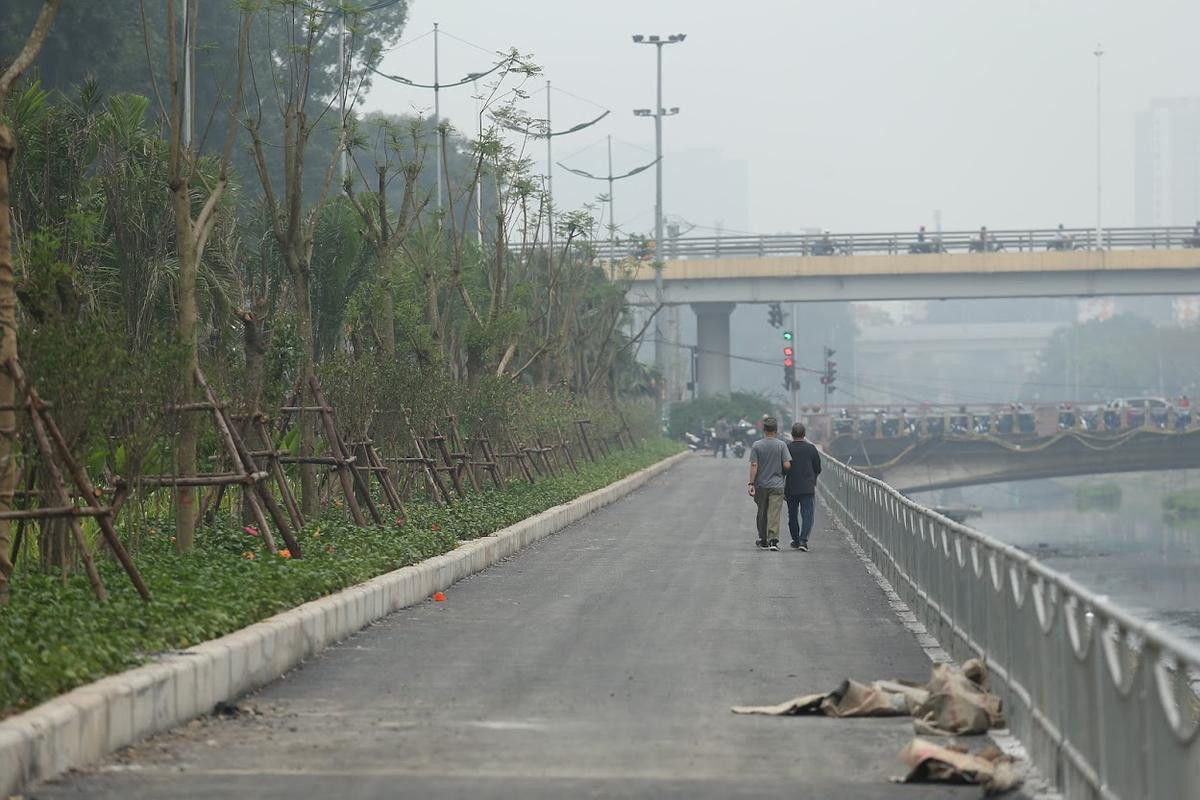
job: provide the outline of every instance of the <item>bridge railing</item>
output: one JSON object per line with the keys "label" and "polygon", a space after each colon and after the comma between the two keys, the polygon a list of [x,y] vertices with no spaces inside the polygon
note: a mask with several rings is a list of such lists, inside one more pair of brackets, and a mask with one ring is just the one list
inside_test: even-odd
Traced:
{"label": "bridge railing", "polygon": [[[667,260],[813,255],[897,254],[914,253],[1028,251],[1096,249],[1097,235],[1095,228],[1044,228],[930,232],[907,231],[852,233],[819,233],[690,237],[679,237],[665,240],[663,257]],[[1200,247],[1200,238],[1194,228],[1183,226],[1167,227],[1126,227],[1102,229],[1098,240],[1104,249],[1159,249]],[[608,241],[595,241],[594,246],[599,257],[606,260],[630,259],[648,261],[654,258],[653,242],[622,240],[613,244]]]}
{"label": "bridge railing", "polygon": [[1200,650],[1123,610],[1019,550],[925,508],[881,482],[828,457],[820,491],[840,521],[915,614],[956,660],[977,657],[986,660],[995,691],[1002,697],[1009,728],[1024,744],[1034,762],[1069,798],[1194,798],[1200,783],[1200,703],[1195,686],[1200,670]]}
{"label": "bridge railing", "polygon": [[951,436],[961,437],[1022,436],[1043,437],[1070,430],[1095,435],[1116,434],[1142,429],[1181,433],[1200,427],[1200,414],[1193,414],[1190,406],[1156,405],[1148,407],[1142,406],[1075,405],[1063,403],[1014,406],[1004,404],[972,405],[923,405],[911,411],[864,406],[846,406],[832,417],[829,426],[831,435],[849,435],[864,439]]}

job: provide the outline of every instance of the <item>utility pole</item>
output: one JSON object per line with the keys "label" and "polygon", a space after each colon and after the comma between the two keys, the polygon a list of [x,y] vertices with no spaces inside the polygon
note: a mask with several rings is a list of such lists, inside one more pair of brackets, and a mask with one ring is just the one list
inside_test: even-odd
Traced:
{"label": "utility pole", "polygon": [[420,83],[398,75],[388,74],[368,65],[366,67],[376,74],[391,81],[415,88],[434,90],[434,105],[433,126],[436,144],[435,152],[437,187],[437,207],[440,211],[444,206],[443,196],[443,151],[444,147],[440,127],[440,89],[445,88],[454,88],[470,83],[474,85],[477,80],[490,74],[512,61],[511,57],[501,60],[485,71],[470,73],[461,80],[445,84],[440,83],[439,37],[440,31],[439,23],[435,22],[433,30],[434,76],[432,84]]}
{"label": "utility pole", "polygon": [[436,164],[437,194],[437,208],[440,212],[443,207],[443,201],[442,150],[443,146],[440,128],[440,88],[439,65],[439,23],[434,21],[433,36],[434,66],[434,80],[433,87],[435,104],[434,113],[434,130],[436,142],[435,156]]}
{"label": "utility pole", "polygon": [[[345,11],[343,7],[339,11],[339,28],[338,32],[339,48],[339,98],[340,120],[344,140],[347,123],[347,85],[348,87],[346,39]],[[345,182],[348,172],[348,152],[344,141],[340,145],[339,162],[340,181]]]}
{"label": "utility pole", "polygon": [[552,145],[551,102],[551,81],[546,80],[546,130],[547,166],[546,179],[547,197],[546,201],[547,207],[548,248],[547,255],[548,274],[553,276],[554,244],[554,213],[552,188],[553,184],[552,169]]}
{"label": "utility pole", "polygon": [[610,276],[615,275],[616,245],[616,232],[614,202],[614,187],[615,181],[631,177],[644,171],[655,164],[657,160],[640,166],[619,175],[613,174],[611,139],[611,134],[608,138],[608,174],[604,176],[594,175],[584,170],[570,167],[560,162],[559,166],[574,174],[590,179],[607,181],[609,192],[610,235],[609,240],[609,260]]}
{"label": "utility pole", "polygon": [[[655,296],[656,306],[661,306],[664,299],[662,270],[664,265],[663,258],[663,191],[662,168],[662,117],[678,114],[678,106],[668,110],[663,107],[662,92],[662,50],[664,45],[684,42],[687,34],[672,34],[665,38],[655,35],[646,36],[638,34],[632,37],[634,43],[655,45],[656,51],[656,106],[652,112],[646,109],[638,109],[633,112],[638,116],[653,116],[655,120],[656,162],[655,241]],[[661,374],[665,371],[666,355],[661,324],[661,316],[656,316],[654,321],[655,327],[655,356],[656,366]]]}
{"label": "utility pole", "polygon": [[614,186],[615,180],[613,173],[612,150],[612,138],[610,133],[607,137],[608,187],[609,209],[609,267],[611,276],[615,278],[616,229],[615,216]]}
{"label": "utility pole", "polygon": [[195,0],[181,0],[183,8],[182,20],[183,28],[183,66],[184,70],[183,91],[183,127],[182,140],[185,148],[190,149],[193,136],[194,86],[194,38],[193,33],[194,21],[192,17],[192,4]]}
{"label": "utility pole", "polygon": [[[799,382],[793,378],[791,391],[792,397],[792,418],[793,424],[799,421],[800,414],[799,403]],[[794,301],[791,305],[791,314],[790,323],[794,341],[795,332],[799,329],[798,305]]]}
{"label": "utility pole", "polygon": [[1102,191],[1102,138],[1101,111],[1102,89],[1102,58],[1104,54],[1102,46],[1098,43],[1094,52],[1096,59],[1096,250],[1102,249],[1102,209],[1101,205]]}
{"label": "utility pole", "polygon": [[[477,241],[481,254],[483,249],[483,220],[482,197],[483,175],[481,171],[476,184],[475,201],[476,207]],[[482,123],[483,103],[478,93],[477,80],[472,80],[472,89],[476,96],[477,104],[477,141],[482,144]]]}

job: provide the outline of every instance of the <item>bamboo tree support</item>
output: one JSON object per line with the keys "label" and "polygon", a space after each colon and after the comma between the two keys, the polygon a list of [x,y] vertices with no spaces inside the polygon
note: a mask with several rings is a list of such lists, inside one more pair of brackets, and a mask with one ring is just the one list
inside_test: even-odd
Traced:
{"label": "bamboo tree support", "polygon": [[585,451],[587,454],[589,461],[594,462],[597,460],[587,433],[587,427],[590,423],[590,420],[577,420],[576,424],[580,434],[581,441],[583,442]]}
{"label": "bamboo tree support", "polygon": [[559,442],[559,446],[564,452],[567,461],[574,473],[579,474],[579,469],[573,454],[571,444],[564,436],[560,426],[556,425],[556,431],[558,435]]}
{"label": "bamboo tree support", "polygon": [[444,465],[443,470],[448,473],[455,490],[460,498],[465,498],[467,495],[459,475],[459,469],[448,448],[446,437],[435,430],[434,435],[426,439],[434,444],[431,449],[436,449],[440,455]]}
{"label": "bamboo tree support", "polygon": [[[297,421],[302,425],[302,414],[315,412],[319,417],[330,456],[280,456],[281,463],[308,464],[332,466],[337,473],[347,508],[355,525],[365,527],[367,523],[358,501],[358,492],[362,491],[360,476],[353,468],[355,458],[347,453],[337,431],[331,408],[326,401],[318,380],[315,375],[310,377],[310,388],[315,406],[289,405],[282,407],[281,411],[287,414],[295,413]],[[377,508],[371,502],[372,516],[376,522],[383,522]],[[281,435],[286,435],[289,426],[285,423]],[[302,397],[298,387],[294,396]],[[369,499],[369,489],[366,493]]]}
{"label": "bamboo tree support", "polygon": [[506,486],[502,475],[500,466],[491,450],[490,441],[485,437],[481,436],[473,439],[469,438],[465,441],[469,452],[473,443],[482,458],[472,463],[478,466],[482,466],[490,475],[496,488],[501,491],[505,490]]}
{"label": "bamboo tree support", "polygon": [[623,412],[618,409],[618,417],[621,423],[621,432],[623,432],[628,442],[631,449],[635,449],[638,447],[638,443],[634,436]]}
{"label": "bamboo tree support", "polygon": [[561,465],[557,464],[556,459],[552,461],[550,457],[553,453],[552,448],[547,447],[539,435],[534,438],[538,445],[537,450],[546,466],[552,476],[557,477],[561,469]]}
{"label": "bamboo tree support", "polygon": [[255,413],[251,422],[251,427],[258,435],[263,454],[267,460],[267,469],[274,477],[290,519],[297,530],[301,529],[304,524],[304,519],[294,494],[288,481],[280,458],[281,454],[273,443],[269,433],[266,416],[260,412]]}
{"label": "bamboo tree support", "polygon": [[417,458],[411,460],[405,459],[405,463],[419,463],[423,469],[427,484],[431,486],[430,494],[439,505],[450,505],[453,501],[450,493],[441,478],[436,467],[436,463],[427,449],[422,439],[416,432],[412,423],[410,410],[405,407],[402,411],[404,421],[410,438],[417,452]]}
{"label": "bamboo tree support", "polygon": [[510,452],[503,452],[496,454],[501,458],[510,461],[515,461],[518,469],[524,478],[532,485],[536,480],[528,462],[527,455],[518,449],[510,433],[506,431],[506,436],[509,443]]}
{"label": "bamboo tree support", "polygon": [[518,463],[526,463],[531,470],[531,475],[535,474],[539,477],[543,476],[542,467],[540,467],[530,453],[531,448],[527,447],[523,444],[515,437],[510,429],[506,429],[507,437],[513,452],[522,460]]}
{"label": "bamboo tree support", "polygon": [[446,417],[448,425],[449,442],[451,449],[451,454],[458,463],[459,476],[465,473],[475,492],[482,491],[481,482],[477,473],[476,465],[472,458],[469,446],[465,445],[460,435],[457,416],[448,410]]}
{"label": "bamboo tree support", "polygon": [[252,479],[244,490],[247,504],[261,528],[264,541],[275,545],[262,510],[265,506],[288,549],[289,555],[295,558],[302,558],[300,546],[284,513],[280,508],[274,496],[263,481],[270,474],[259,470],[256,462],[243,441],[237,434],[226,409],[219,401],[201,370],[196,369],[196,381],[212,411],[217,430],[232,460],[241,467],[240,472]]}
{"label": "bamboo tree support", "polygon": [[[338,473],[348,498],[352,498],[356,489],[360,493],[375,524],[383,524],[383,518],[376,505],[371,494],[369,483],[359,471],[354,468],[354,458],[350,455],[337,430],[336,418],[333,409],[327,401],[316,375],[310,375],[310,384],[314,398],[321,409],[321,419],[331,451],[341,462],[338,466]],[[360,525],[366,524],[362,517],[361,507],[356,503],[350,508],[355,515],[356,523]]]}
{"label": "bamboo tree support", "polygon": [[149,590],[117,534],[113,521],[113,509],[102,505],[92,484],[78,462],[72,455],[65,439],[45,404],[33,386],[29,384],[19,363],[14,356],[5,365],[13,379],[19,395],[27,398],[30,416],[41,456],[51,476],[61,507],[77,508],[66,489],[65,482],[58,464],[60,459],[89,508],[70,512],[72,534],[78,544],[94,590],[102,603],[105,599],[105,591],[86,546],[78,520],[79,515],[93,516],[97,521],[103,538],[123,567],[140,596],[148,602],[152,597]]}
{"label": "bamboo tree support", "polygon": [[[369,486],[373,474],[380,485],[382,495],[393,511],[400,513],[403,517],[406,513],[399,494],[391,480],[389,470],[378,454],[371,439],[366,439],[352,444],[356,461],[355,469],[363,476],[365,483]],[[356,466],[359,462],[364,466]]]}

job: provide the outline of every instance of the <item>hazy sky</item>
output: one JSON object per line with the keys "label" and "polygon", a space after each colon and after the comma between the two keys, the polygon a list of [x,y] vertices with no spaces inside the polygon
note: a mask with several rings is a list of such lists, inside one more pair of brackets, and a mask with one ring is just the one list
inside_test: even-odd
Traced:
{"label": "hazy sky", "polygon": [[[1200,95],[1200,3],[1195,0],[766,0],[605,0],[585,3],[574,0],[413,0],[405,45],[385,57],[383,70],[431,83],[432,38],[413,41],[439,21],[444,31],[493,51],[513,46],[532,54],[555,85],[613,110],[597,127],[555,140],[555,157],[595,173],[604,171],[603,136],[616,137],[617,172],[643,161],[653,144],[653,120],[634,118],[630,109],[654,104],[654,48],[630,43],[630,33],[687,33],[686,43],[666,47],[664,106],[681,106],[681,114],[665,121],[666,150],[713,150],[749,166],[749,227],[765,233],[819,226],[840,230],[910,229],[933,224],[933,210],[941,209],[946,229],[1095,224],[1096,44],[1103,44],[1104,224],[1133,224],[1133,115],[1153,97]],[[432,109],[432,93],[379,81],[365,107],[396,112]],[[653,204],[652,170],[618,188],[618,223],[648,220]],[[484,68],[493,58],[448,36],[442,38],[442,81]],[[475,129],[470,89],[444,90],[442,113],[463,130]],[[560,206],[579,204],[603,188],[555,169],[555,190]],[[555,93],[554,128],[559,129],[596,116],[595,106]],[[540,115],[546,99],[540,92],[530,105]],[[666,212],[672,211],[672,187],[667,187]]]}

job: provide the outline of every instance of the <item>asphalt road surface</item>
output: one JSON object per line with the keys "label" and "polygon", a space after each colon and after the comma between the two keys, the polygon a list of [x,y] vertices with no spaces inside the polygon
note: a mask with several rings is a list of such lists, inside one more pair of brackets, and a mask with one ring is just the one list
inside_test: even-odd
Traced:
{"label": "asphalt road surface", "polygon": [[697,457],[686,461],[621,501],[448,590],[445,603],[427,603],[392,614],[243,701],[233,715],[207,717],[127,749],[96,769],[31,789],[34,798],[471,798],[894,798],[978,797],[978,788],[893,785],[887,778],[904,771],[896,755],[912,735],[908,719],[775,718],[732,715],[730,705],[778,703],[798,694],[833,689],[844,676],[927,679],[929,662],[839,533],[830,530],[819,511],[810,553],[758,551],[753,545],[753,503],[744,493],[746,461]]}

